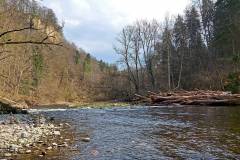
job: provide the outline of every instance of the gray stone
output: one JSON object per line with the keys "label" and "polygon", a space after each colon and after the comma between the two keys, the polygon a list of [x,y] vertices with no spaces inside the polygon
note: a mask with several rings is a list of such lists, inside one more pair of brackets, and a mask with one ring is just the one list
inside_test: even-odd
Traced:
{"label": "gray stone", "polygon": [[21,138],[28,138],[28,136],[29,136],[27,132],[22,132],[21,134]]}
{"label": "gray stone", "polygon": [[18,152],[18,150],[20,147],[20,146],[12,144],[11,144],[9,148],[11,152]]}
{"label": "gray stone", "polygon": [[52,133],[56,136],[60,136],[61,135],[60,131],[55,131]]}

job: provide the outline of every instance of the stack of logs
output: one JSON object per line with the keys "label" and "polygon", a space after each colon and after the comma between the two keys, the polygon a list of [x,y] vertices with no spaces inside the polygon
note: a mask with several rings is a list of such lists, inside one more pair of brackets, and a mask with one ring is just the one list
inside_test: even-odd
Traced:
{"label": "stack of logs", "polygon": [[230,92],[216,91],[196,90],[198,91],[177,91],[165,93],[161,93],[147,92],[150,94],[147,96],[135,95],[138,102],[144,102],[151,105],[175,105],[173,104],[182,105],[195,105],[216,106],[226,106],[239,105],[240,107],[240,94],[231,94]]}

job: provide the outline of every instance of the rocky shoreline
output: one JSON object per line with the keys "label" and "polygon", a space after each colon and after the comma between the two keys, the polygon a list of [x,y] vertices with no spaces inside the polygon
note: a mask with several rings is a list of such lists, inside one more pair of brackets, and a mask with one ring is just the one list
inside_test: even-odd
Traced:
{"label": "rocky shoreline", "polygon": [[50,119],[46,119],[43,115],[37,114],[15,114],[17,115],[9,114],[2,114],[0,117],[0,158],[14,159],[20,155],[28,155],[33,154],[36,156],[43,156],[47,155],[48,151],[52,151],[59,147],[68,147],[71,139],[67,139],[63,137],[62,132],[65,128],[69,126],[68,124],[59,124],[57,125],[52,123]]}

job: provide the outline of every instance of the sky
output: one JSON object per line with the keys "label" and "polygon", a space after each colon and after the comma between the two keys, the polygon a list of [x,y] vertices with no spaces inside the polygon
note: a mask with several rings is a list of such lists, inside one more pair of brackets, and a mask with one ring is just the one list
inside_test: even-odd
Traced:
{"label": "sky", "polygon": [[64,35],[70,42],[74,42],[77,46],[83,49],[95,57],[99,60],[103,60],[109,63],[114,63],[120,58],[114,53],[113,46],[116,42],[117,35],[121,30],[124,26],[134,23],[137,20],[145,19],[150,20],[155,19],[161,22],[163,21],[166,15],[174,15],[181,14],[189,3],[190,0],[39,0],[41,4],[49,8],[53,9],[60,23],[64,21]]}

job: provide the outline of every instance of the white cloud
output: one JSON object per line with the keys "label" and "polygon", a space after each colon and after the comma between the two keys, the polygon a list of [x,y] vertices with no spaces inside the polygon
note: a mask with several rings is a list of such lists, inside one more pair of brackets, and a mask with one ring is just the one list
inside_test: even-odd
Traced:
{"label": "white cloud", "polygon": [[76,19],[66,19],[62,21],[64,21],[64,23],[65,23],[72,27],[75,27],[80,25],[80,21]]}
{"label": "white cloud", "polygon": [[[105,54],[112,54],[113,50],[108,46],[112,46],[115,36],[120,30],[124,26],[137,20],[138,19],[156,19],[162,21],[167,13],[171,14],[169,15],[175,14],[182,13],[185,8],[190,0],[43,0],[43,4],[48,7],[53,9],[60,21],[65,20],[65,32],[67,36],[72,35],[66,38],[74,41],[94,55]],[[86,33],[86,32],[89,34],[89,39]],[[82,46],[80,42],[83,42]]]}

